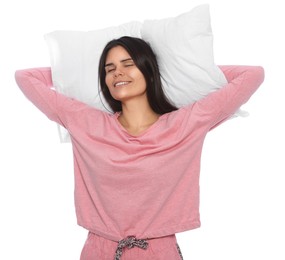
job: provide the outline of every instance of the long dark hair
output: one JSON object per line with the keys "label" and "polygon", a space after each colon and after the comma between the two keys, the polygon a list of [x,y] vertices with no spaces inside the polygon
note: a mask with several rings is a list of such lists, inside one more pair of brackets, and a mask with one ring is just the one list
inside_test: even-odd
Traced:
{"label": "long dark hair", "polygon": [[152,110],[156,113],[161,115],[178,109],[169,101],[163,90],[159,69],[157,61],[156,56],[148,43],[143,40],[139,38],[125,36],[111,41],[104,47],[99,63],[99,81],[102,92],[106,100],[113,111],[114,112],[118,112],[122,111],[122,105],[120,101],[114,99],[111,95],[107,86],[105,82],[106,73],[105,68],[105,64],[108,53],[111,49],[117,46],[122,46],[129,54],[133,60],[135,64],[144,76],[146,81],[146,90],[148,101]]}

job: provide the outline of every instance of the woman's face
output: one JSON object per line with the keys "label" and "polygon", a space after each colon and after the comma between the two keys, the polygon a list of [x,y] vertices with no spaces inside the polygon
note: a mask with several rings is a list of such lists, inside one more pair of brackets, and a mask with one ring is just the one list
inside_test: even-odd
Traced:
{"label": "woman's face", "polygon": [[140,70],[137,67],[128,52],[121,46],[118,46],[111,49],[108,53],[106,58],[105,67],[106,74],[105,81],[111,94],[113,98],[119,101],[124,102],[128,101],[128,100],[142,97],[146,97],[146,82],[144,77]]}

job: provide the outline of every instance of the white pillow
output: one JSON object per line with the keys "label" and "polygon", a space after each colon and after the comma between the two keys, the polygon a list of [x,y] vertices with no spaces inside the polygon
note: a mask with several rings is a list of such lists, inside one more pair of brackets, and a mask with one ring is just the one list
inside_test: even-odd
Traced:
{"label": "white pillow", "polygon": [[[211,28],[209,8],[209,4],[205,4],[196,7],[188,12],[172,18],[156,20],[147,20],[142,23],[136,21],[117,26],[94,31],[57,31],[44,35],[50,51],[52,75],[54,86],[60,92],[103,110],[107,111],[102,104],[103,96],[98,94],[98,65],[101,52],[108,41],[125,35],[137,37],[141,38],[149,42],[156,54],[160,68],[165,91],[168,97],[179,107],[189,104],[201,98],[223,86],[227,83],[225,76],[214,62],[213,49],[213,37]],[[60,133],[61,141],[68,141],[68,133],[60,128]],[[108,107],[106,101],[103,103]]]}
{"label": "white pillow", "polygon": [[184,106],[195,101],[226,84],[226,78],[219,68],[214,64],[213,45],[213,38],[210,19],[209,9],[209,5],[202,5],[193,9],[189,12],[180,15],[176,17],[158,20],[149,20],[144,22],[141,30],[142,38],[150,43],[154,51],[157,55],[164,86],[166,93],[174,102],[179,107]]}

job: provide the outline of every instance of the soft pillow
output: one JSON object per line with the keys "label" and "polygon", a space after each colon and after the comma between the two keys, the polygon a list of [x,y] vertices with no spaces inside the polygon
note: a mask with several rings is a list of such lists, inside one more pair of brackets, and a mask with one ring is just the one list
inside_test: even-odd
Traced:
{"label": "soft pillow", "polygon": [[[53,82],[56,89],[60,92],[89,104],[100,109],[108,111],[104,106],[108,106],[104,100],[103,95],[99,95],[98,88],[98,65],[101,52],[108,41],[125,35],[137,37],[141,38],[149,42],[157,55],[164,87],[166,93],[171,100],[179,107],[189,104],[201,98],[223,86],[227,83],[225,76],[214,62],[213,49],[213,38],[210,21],[209,5],[205,4],[196,7],[188,12],[172,18],[156,20],[147,20],[142,23],[134,21],[119,26],[107,28],[100,30],[84,32],[78,31],[57,31],[44,35],[49,47],[51,59],[51,65]],[[66,141],[68,136],[66,131],[60,129],[61,140]],[[105,105],[101,104],[103,99]]]}
{"label": "soft pillow", "polygon": [[186,105],[195,101],[226,84],[225,76],[214,62],[213,47],[213,37],[211,27],[209,9],[209,5],[201,5],[186,13],[180,15],[174,18],[170,18],[158,20],[149,20],[144,22],[141,30],[142,38],[151,44],[154,51],[157,55],[164,86],[167,94],[175,103],[179,107]]}

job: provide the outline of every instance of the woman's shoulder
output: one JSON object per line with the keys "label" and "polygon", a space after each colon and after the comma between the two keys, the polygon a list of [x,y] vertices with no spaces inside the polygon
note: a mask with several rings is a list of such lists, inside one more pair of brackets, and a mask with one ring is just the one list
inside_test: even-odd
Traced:
{"label": "woman's shoulder", "polygon": [[193,108],[194,103],[179,107],[178,109],[162,115],[161,118],[169,122],[174,122],[172,123],[178,124],[184,120],[191,112]]}

